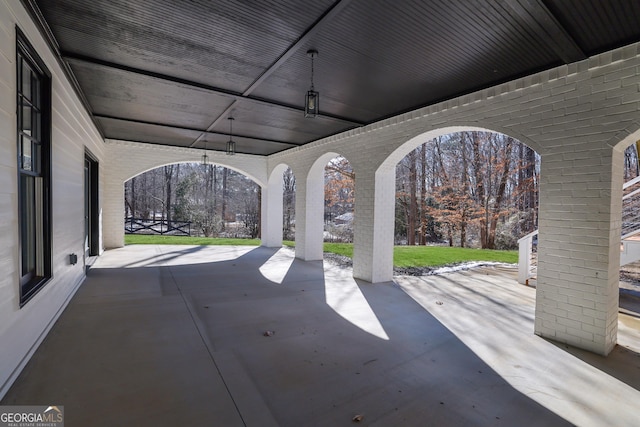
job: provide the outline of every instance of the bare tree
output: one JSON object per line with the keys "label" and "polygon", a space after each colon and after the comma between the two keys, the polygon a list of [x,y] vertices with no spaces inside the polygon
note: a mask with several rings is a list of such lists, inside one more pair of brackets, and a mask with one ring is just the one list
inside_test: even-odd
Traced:
{"label": "bare tree", "polygon": [[[469,242],[485,248],[497,247],[497,238],[500,234],[500,246],[511,245],[516,240],[503,238],[504,233],[518,234],[520,230],[510,230],[512,217],[525,203],[523,196],[527,196],[526,207],[534,220],[537,207],[537,190],[539,171],[537,154],[506,135],[483,132],[463,132],[440,136],[422,144],[400,161],[396,169],[397,200],[396,209],[396,232],[404,236],[407,244],[422,243],[437,240],[440,235],[445,236],[450,245],[468,246]],[[417,212],[414,203],[417,199]]]}
{"label": "bare tree", "polygon": [[419,179],[420,183],[419,214],[419,245],[426,245],[427,241],[428,220],[429,218],[426,204],[427,186],[426,176],[427,164],[427,144],[423,143],[420,147],[420,175]]}
{"label": "bare tree", "polygon": [[222,209],[221,214],[223,221],[223,230],[225,229],[224,225],[227,220],[227,198],[228,192],[227,185],[228,173],[229,169],[224,167],[222,178]]}
{"label": "bare tree", "polygon": [[[329,161],[325,168],[325,193],[324,197],[325,211],[325,223],[328,229],[332,241],[353,242],[353,226],[352,222],[354,210],[355,180],[355,175],[351,166],[347,159],[341,156],[339,156]],[[345,214],[350,214],[352,219],[345,218]],[[339,217],[340,221],[336,221]]]}
{"label": "bare tree", "polygon": [[172,209],[172,186],[174,170],[174,165],[164,166],[165,190],[165,197],[164,210],[168,228],[171,228],[171,221],[172,217],[171,213]]}
{"label": "bare tree", "polygon": [[286,240],[294,240],[295,236],[293,227],[295,222],[295,201],[296,181],[293,172],[289,167],[283,172],[283,211],[284,215],[283,228],[283,238]]}
{"label": "bare tree", "polygon": [[[226,219],[232,221],[236,218],[241,218],[240,223],[235,223],[233,232],[238,236],[255,236],[259,229],[260,195],[259,186],[254,182],[243,175],[219,166],[192,164],[169,165],[146,172],[125,184],[125,202],[129,213],[136,212],[143,218],[162,216],[170,224],[176,221],[191,221],[195,231],[207,236],[220,235],[224,222],[217,200],[221,199]],[[219,173],[223,176],[222,181],[216,177]]]}

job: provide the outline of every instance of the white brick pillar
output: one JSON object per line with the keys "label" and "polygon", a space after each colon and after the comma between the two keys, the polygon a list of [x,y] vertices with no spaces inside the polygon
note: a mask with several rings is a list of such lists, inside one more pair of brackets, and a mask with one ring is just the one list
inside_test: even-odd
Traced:
{"label": "white brick pillar", "polygon": [[295,210],[295,257],[304,260],[306,259],[306,183],[304,179],[297,179],[298,175],[296,173],[296,187]]}
{"label": "white brick pillar", "polygon": [[336,156],[324,156],[319,157],[307,173],[295,174],[306,179],[296,180],[296,232],[295,236],[296,242],[296,257],[306,261],[319,260],[323,259],[324,206],[324,169],[329,159]]}
{"label": "white brick pillar", "polygon": [[376,173],[370,168],[355,169],[355,216],[353,267],[354,277],[373,283],[391,281],[393,277],[394,214],[395,210],[395,166],[389,170],[380,170]]}
{"label": "white brick pillar", "polygon": [[535,333],[541,336],[589,350],[604,355],[608,354],[616,344],[618,315],[620,238],[621,226],[622,170],[623,164],[622,153],[602,143],[603,147],[592,144],[574,144],[565,140],[563,145],[554,148],[542,156],[539,220],[538,270],[536,306]]}
{"label": "white brick pillar", "polygon": [[261,231],[261,245],[267,247],[278,247],[282,246],[283,232],[283,173],[287,165],[280,165],[273,170],[266,186],[262,187]]}
{"label": "white brick pillar", "polygon": [[124,197],[124,182],[118,176],[112,175],[108,175],[104,181],[102,214],[103,220],[103,235],[104,247],[107,249],[122,247],[124,246],[124,218],[125,214]]}

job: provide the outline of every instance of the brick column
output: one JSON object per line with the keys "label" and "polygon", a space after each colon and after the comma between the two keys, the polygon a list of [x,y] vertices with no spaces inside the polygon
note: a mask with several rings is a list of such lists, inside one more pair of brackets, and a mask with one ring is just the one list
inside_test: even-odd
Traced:
{"label": "brick column", "polygon": [[372,169],[364,168],[355,171],[356,176],[355,185],[355,217],[353,267],[354,277],[373,283],[391,281],[393,277],[393,253],[394,231],[395,195],[395,167],[387,171],[375,173]]}
{"label": "brick column", "polygon": [[306,261],[319,260],[323,260],[324,203],[324,168],[327,162],[321,157],[310,169],[308,173],[295,174],[303,179],[296,180],[296,253],[296,257]]}
{"label": "brick column", "polygon": [[286,168],[286,165],[281,165],[272,172],[270,177],[266,186],[262,187],[262,192],[261,201],[262,205],[261,214],[261,245],[267,247],[278,247],[282,246],[283,232],[283,172]]}
{"label": "brick column", "polygon": [[298,178],[297,170],[293,170],[296,177],[296,183],[295,216],[295,257],[304,260],[306,259],[306,182],[302,177]]}
{"label": "brick column", "polygon": [[124,218],[125,214],[124,197],[124,183],[117,175],[112,173],[104,179],[102,215],[103,239],[105,249],[124,247]]}
{"label": "brick column", "polygon": [[539,218],[538,274],[536,304],[535,334],[605,355],[616,345],[618,314],[620,238],[621,228],[622,169],[623,165],[622,152],[608,146],[596,147],[592,144],[572,145],[570,140],[544,154],[541,161],[541,184]]}

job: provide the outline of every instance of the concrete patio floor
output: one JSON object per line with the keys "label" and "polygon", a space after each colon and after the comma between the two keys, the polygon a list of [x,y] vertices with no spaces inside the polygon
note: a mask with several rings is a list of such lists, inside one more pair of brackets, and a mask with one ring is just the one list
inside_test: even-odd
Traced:
{"label": "concrete patio floor", "polygon": [[533,334],[535,289],[517,285],[515,268],[491,267],[439,276],[397,277],[394,283],[371,284],[354,281],[350,271],[318,262],[295,261],[291,250],[248,247],[130,246],[105,252],[95,263],[83,285],[1,403],[64,405],[67,426],[349,426],[356,415],[364,416],[357,425],[396,426],[640,426],[640,319],[621,314],[618,345],[607,358],[545,340]]}

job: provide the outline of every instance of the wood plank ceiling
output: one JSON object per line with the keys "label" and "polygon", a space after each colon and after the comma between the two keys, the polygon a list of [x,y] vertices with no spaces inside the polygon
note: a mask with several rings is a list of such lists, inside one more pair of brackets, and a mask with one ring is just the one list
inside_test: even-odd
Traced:
{"label": "wood plank ceiling", "polygon": [[[50,41],[73,80],[95,122],[105,138],[224,151],[229,135],[228,117],[234,116],[233,132],[239,154],[269,155],[407,111],[577,60],[640,40],[640,3],[636,0],[319,0],[243,0],[22,0]],[[315,61],[315,87],[320,93],[320,117],[304,118],[304,96],[310,85],[311,61],[306,53],[310,48],[320,51]]]}

